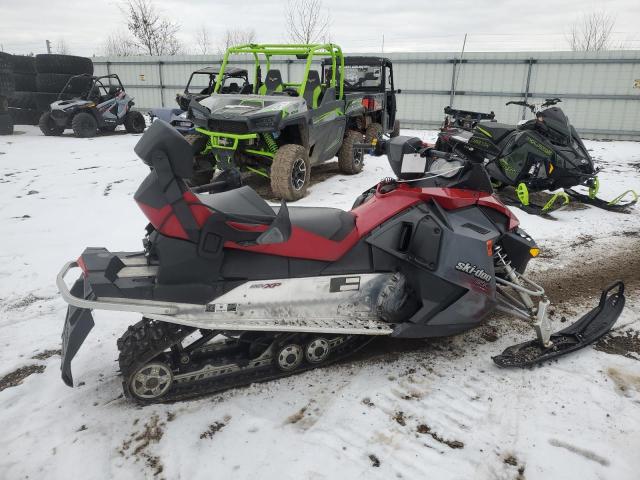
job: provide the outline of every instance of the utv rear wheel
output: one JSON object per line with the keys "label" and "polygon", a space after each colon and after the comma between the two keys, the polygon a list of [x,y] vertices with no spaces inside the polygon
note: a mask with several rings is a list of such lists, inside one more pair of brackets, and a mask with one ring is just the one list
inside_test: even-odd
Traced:
{"label": "utv rear wheel", "polygon": [[349,174],[354,174],[358,173],[362,170],[364,162],[364,154],[363,150],[354,150],[354,144],[363,143],[363,135],[359,131],[349,130],[338,153],[338,161],[340,170],[344,173]]}
{"label": "utv rear wheel", "polygon": [[146,127],[146,123],[143,115],[138,111],[131,111],[126,114],[124,121],[125,130],[129,133],[134,133],[138,134],[143,133]]}
{"label": "utv rear wheel", "polygon": [[364,143],[371,144],[374,138],[379,140],[381,138],[383,130],[382,125],[378,123],[371,123],[367,128],[365,132],[365,139]]}
{"label": "utv rear wheel", "polygon": [[400,122],[399,120],[395,120],[392,132],[390,133],[390,137],[393,138],[399,136],[400,132]]}
{"label": "utv rear wheel", "polygon": [[76,136],[82,138],[87,138],[95,136],[98,128],[97,122],[94,116],[87,112],[79,112],[73,117],[72,122],[72,128]]}
{"label": "utv rear wheel", "polygon": [[45,136],[59,136],[63,134],[64,128],[59,126],[55,123],[51,117],[50,112],[46,112],[41,115],[38,124],[40,129]]}
{"label": "utv rear wheel", "polygon": [[311,168],[307,152],[303,146],[294,144],[286,144],[279,148],[274,157],[271,169],[271,187],[274,194],[278,197],[287,201],[294,201],[303,198],[306,194],[308,186],[310,182],[310,172]]}

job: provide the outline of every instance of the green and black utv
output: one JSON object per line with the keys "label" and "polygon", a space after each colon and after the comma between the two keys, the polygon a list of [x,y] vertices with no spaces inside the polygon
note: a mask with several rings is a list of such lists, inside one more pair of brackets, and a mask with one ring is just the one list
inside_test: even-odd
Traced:
{"label": "green and black utv", "polygon": [[[208,183],[215,167],[224,174],[232,171],[247,170],[269,178],[274,196],[290,201],[304,197],[310,181],[311,168],[336,156],[342,173],[353,174],[360,172],[363,166],[363,152],[354,149],[352,145],[363,143],[367,128],[382,119],[372,91],[347,88],[345,59],[339,46],[331,44],[250,44],[229,48],[225,54],[212,95],[189,104],[188,118],[193,121],[200,136],[192,141],[196,155],[197,184]],[[255,64],[253,88],[250,94],[221,94],[221,80],[229,62],[229,57],[236,55],[251,55]],[[287,70],[286,81],[279,69],[273,68],[273,64],[284,65]],[[380,129],[388,129],[389,116],[384,123]],[[305,61],[293,63],[293,59]],[[203,169],[209,172],[203,177]],[[240,175],[229,175],[230,179]]]}
{"label": "green and black utv", "polygon": [[[396,94],[402,91],[394,89],[393,68],[391,60],[383,57],[361,56],[346,56],[344,60],[344,74],[343,87],[346,94],[357,93],[357,99],[362,98],[360,102],[351,102],[348,109],[348,128],[355,129],[365,132],[365,143],[369,143],[384,134],[394,137],[399,135],[400,123],[396,116],[397,109]],[[330,60],[326,59],[322,63],[323,82],[330,77],[332,72]]]}

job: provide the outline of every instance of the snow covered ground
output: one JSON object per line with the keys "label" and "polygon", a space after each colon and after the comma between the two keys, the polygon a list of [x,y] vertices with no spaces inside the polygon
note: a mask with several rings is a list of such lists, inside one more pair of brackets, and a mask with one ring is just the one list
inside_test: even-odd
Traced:
{"label": "snow covered ground", "polygon": [[[75,258],[87,246],[105,246],[112,250],[138,250],[146,221],[131,197],[148,170],[132,151],[138,137],[120,133],[93,139],[43,137],[36,127],[18,127],[16,136],[0,137],[0,379],[0,479],[67,478],[314,479],[370,478],[381,479],[637,479],[640,471],[640,369],[637,333],[640,329],[640,221],[637,211],[627,216],[590,208],[557,212],[554,220],[533,217],[516,210],[522,224],[540,243],[544,252],[532,268],[555,302],[554,325],[559,328],[562,315],[572,318],[596,304],[600,286],[620,276],[628,280],[627,306],[610,340],[543,367],[527,370],[498,370],[489,357],[533,335],[522,322],[495,315],[481,328],[453,338],[434,341],[379,341],[353,361],[266,384],[259,384],[192,401],[140,408],[123,399],[117,369],[116,340],[128,325],[139,320],[135,315],[97,312],[95,326],[73,364],[77,388],[67,388],[60,379],[58,350],[66,305],[57,294],[54,277],[64,262]],[[603,196],[612,197],[627,187],[640,191],[640,144],[628,142],[585,142],[604,168],[601,178]],[[356,195],[391,172],[384,158],[368,158],[364,172],[354,177],[334,176],[312,187],[310,195],[297,204],[349,207]],[[410,132],[433,141],[434,132]]]}

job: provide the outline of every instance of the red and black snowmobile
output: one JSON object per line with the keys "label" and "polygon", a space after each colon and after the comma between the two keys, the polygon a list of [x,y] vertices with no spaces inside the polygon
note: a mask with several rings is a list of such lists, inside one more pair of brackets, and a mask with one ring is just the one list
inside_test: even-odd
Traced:
{"label": "red and black snowmobile", "polygon": [[[535,243],[519,226],[513,214],[493,196],[489,179],[481,165],[463,161],[453,176],[425,173],[427,159],[442,155],[424,147],[418,138],[400,137],[376,144],[375,155],[386,154],[398,180],[386,179],[359,197],[351,211],[320,207],[272,207],[247,186],[220,193],[199,195],[187,187],[185,180],[193,176],[190,144],[165,122],[155,121],[134,149],[151,171],[134,196],[149,221],[143,251],[113,253],[104,248],[87,248],[78,260],[67,263],[58,276],[58,288],[69,305],[63,334],[62,377],[66,384],[73,385],[70,364],[93,325],[92,309],[140,312],[143,320],[129,327],[117,343],[125,396],[141,403],[169,401],[300,372],[340,360],[380,335],[418,339],[456,334],[476,326],[496,308],[532,321],[539,339],[510,348],[493,359],[501,366],[526,366],[581,348],[607,333],[624,307],[624,287],[620,281],[603,292],[600,304],[571,327],[552,335],[546,313],[549,303],[542,288],[523,276],[528,261],[539,253]],[[63,278],[72,267],[80,267],[81,275],[70,290]]]}

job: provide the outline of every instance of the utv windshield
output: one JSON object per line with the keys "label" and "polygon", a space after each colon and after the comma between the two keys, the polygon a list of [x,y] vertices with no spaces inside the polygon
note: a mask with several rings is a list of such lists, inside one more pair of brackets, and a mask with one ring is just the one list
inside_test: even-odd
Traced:
{"label": "utv windshield", "polygon": [[344,85],[346,90],[366,90],[368,89],[377,91],[383,88],[383,81],[382,68],[378,65],[374,66],[370,65],[346,65],[344,69]]}

